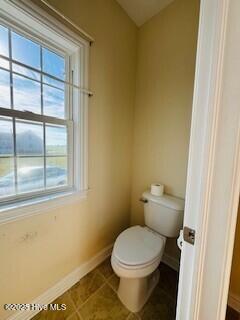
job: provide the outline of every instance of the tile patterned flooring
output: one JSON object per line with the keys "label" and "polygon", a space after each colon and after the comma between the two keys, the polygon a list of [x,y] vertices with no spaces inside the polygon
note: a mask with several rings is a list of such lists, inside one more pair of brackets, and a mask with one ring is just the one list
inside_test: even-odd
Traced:
{"label": "tile patterned flooring", "polygon": [[56,299],[53,303],[61,304],[65,303],[67,307],[65,311],[43,311],[36,315],[32,320],[175,320],[175,311],[177,288],[178,277],[177,273],[162,263],[160,265],[160,278],[159,283],[148,302],[139,313],[131,313],[121,303],[117,296],[117,291],[119,280],[111,268],[110,260],[108,259],[90,273],[83,278],[60,297]]}

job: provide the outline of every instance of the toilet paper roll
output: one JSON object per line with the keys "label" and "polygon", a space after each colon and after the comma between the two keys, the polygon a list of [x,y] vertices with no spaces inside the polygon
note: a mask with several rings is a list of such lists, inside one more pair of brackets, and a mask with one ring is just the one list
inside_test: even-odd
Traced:
{"label": "toilet paper roll", "polygon": [[151,185],[151,194],[157,196],[162,196],[164,192],[164,185],[162,185],[158,183],[155,183]]}
{"label": "toilet paper roll", "polygon": [[180,250],[182,250],[183,238],[183,230],[180,230],[180,232],[179,236],[177,240],[177,244]]}

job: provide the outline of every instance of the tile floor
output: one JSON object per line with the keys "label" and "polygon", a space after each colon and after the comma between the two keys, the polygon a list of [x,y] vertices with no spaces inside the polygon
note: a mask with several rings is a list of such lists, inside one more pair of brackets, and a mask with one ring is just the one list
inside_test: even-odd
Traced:
{"label": "tile floor", "polygon": [[160,265],[160,278],[159,283],[148,302],[138,314],[130,313],[122,304],[119,300],[116,293],[118,286],[119,280],[113,272],[109,259],[108,259],[90,273],[83,278],[60,297],[52,303],[63,304],[67,305],[66,311],[43,311],[36,315],[32,320],[174,320],[178,277],[177,273],[162,263]]}

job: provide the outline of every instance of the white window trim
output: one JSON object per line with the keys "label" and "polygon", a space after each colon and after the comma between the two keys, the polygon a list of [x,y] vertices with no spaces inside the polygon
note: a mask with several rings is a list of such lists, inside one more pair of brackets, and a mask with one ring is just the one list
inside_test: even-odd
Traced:
{"label": "white window trim", "polygon": [[15,29],[19,28],[20,32],[28,32],[28,28],[31,35],[35,35],[39,39],[43,39],[43,43],[49,43],[52,48],[54,43],[60,44],[64,51],[71,55],[70,65],[74,63],[74,67],[79,69],[74,74],[75,78],[74,83],[81,87],[84,91],[75,90],[74,97],[77,108],[73,108],[74,116],[74,126],[73,130],[74,134],[73,145],[74,152],[70,152],[73,158],[74,167],[73,170],[74,174],[73,189],[56,193],[40,195],[29,199],[0,205],[0,224],[20,219],[27,216],[47,211],[65,203],[85,198],[88,190],[88,95],[88,71],[89,49],[89,42],[77,35],[62,24],[57,20],[35,5],[29,2],[12,0],[13,1],[4,0],[0,0],[0,22],[2,20],[10,26],[12,25]]}

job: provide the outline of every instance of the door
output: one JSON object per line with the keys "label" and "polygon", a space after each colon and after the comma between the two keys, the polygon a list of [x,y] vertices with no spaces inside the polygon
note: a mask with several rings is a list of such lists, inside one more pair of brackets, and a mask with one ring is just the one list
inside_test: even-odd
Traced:
{"label": "door", "polygon": [[230,272],[239,195],[240,166],[240,76],[240,0],[202,0],[201,3],[198,45],[193,106],[192,122],[189,157],[184,225],[195,230],[195,241],[194,245],[184,241],[182,250],[176,320],[224,320],[225,316]]}

